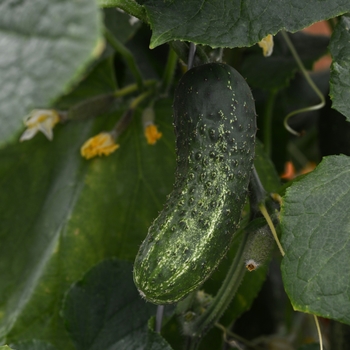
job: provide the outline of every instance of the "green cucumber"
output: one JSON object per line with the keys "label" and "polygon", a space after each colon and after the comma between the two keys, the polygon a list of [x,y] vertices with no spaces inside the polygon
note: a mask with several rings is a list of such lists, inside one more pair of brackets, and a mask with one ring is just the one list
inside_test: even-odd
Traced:
{"label": "green cucumber", "polygon": [[164,207],[149,229],[148,234],[140,248],[134,264],[134,281],[142,296],[155,304],[174,303],[198,287],[209,277],[229,248],[234,233],[239,223],[241,212],[246,200],[249,180],[253,164],[256,128],[256,117],[254,101],[249,87],[242,76],[234,69],[226,64],[210,63],[190,69],[181,79],[175,92],[174,105],[174,123],[176,138],[177,164],[174,188],[168,198]]}

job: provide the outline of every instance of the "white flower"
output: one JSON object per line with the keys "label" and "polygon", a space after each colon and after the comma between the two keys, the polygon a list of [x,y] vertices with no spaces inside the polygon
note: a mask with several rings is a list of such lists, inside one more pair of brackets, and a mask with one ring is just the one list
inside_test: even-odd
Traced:
{"label": "white flower", "polygon": [[26,117],[25,124],[27,128],[21,136],[20,139],[21,142],[33,138],[40,130],[49,140],[53,140],[53,131],[52,133],[53,128],[60,120],[58,112],[54,110],[47,110],[41,109],[43,110],[34,110]]}

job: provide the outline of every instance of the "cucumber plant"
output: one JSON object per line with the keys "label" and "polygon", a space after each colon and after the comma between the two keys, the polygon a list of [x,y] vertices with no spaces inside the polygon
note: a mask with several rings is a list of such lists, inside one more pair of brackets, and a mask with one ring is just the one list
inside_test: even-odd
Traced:
{"label": "cucumber plant", "polygon": [[202,284],[210,275],[228,250],[234,233],[238,226],[244,204],[246,200],[249,181],[253,164],[256,129],[256,115],[254,101],[249,87],[242,76],[233,68],[228,65],[220,63],[210,63],[190,69],[181,79],[175,92],[174,105],[174,125],[176,137],[177,164],[174,188],[162,211],[152,224],[135,260],[134,271],[134,280],[142,296],[156,304],[174,303]]}
{"label": "cucumber plant", "polygon": [[[85,0],[83,7],[79,1],[7,0],[0,1],[0,191],[0,348],[22,350],[164,349],[185,350],[293,348],[315,349],[304,340],[319,342],[318,348],[347,350],[349,342],[350,294],[349,216],[344,208],[350,207],[349,95],[350,63],[350,5],[348,0],[227,1],[177,0]],[[303,29],[322,19],[327,36],[313,36]],[[316,322],[307,313],[330,319]],[[318,68],[328,62],[326,69]]]}

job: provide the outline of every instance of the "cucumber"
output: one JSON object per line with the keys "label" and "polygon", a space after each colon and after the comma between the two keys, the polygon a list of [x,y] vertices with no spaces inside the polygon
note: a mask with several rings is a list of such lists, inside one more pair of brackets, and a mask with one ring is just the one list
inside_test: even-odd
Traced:
{"label": "cucumber", "polygon": [[177,165],[173,192],[168,197],[163,209],[150,227],[147,235],[140,248],[134,263],[134,281],[141,295],[148,300],[156,304],[163,304],[176,302],[198,287],[209,277],[229,248],[234,233],[239,223],[241,212],[246,200],[249,180],[253,164],[256,128],[256,117],[254,101],[249,87],[242,76],[234,69],[228,65],[219,63],[210,63],[190,69],[181,79],[176,89],[173,107],[176,139]]}

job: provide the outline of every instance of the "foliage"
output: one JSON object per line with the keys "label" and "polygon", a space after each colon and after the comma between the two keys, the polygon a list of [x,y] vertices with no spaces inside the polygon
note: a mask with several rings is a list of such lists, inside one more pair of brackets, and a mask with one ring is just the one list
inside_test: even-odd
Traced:
{"label": "foliage", "polygon": [[[321,329],[325,330],[324,343],[346,350],[350,321],[349,221],[347,210],[349,203],[350,135],[349,118],[349,2],[345,0],[235,1],[91,0],[85,1],[3,0],[0,5],[0,116],[1,120],[0,137],[0,346],[0,350],[109,349],[219,349],[225,346],[262,349],[280,345],[303,349],[319,348],[314,344],[306,344],[306,339],[319,342],[310,314],[320,316]],[[254,164],[256,170],[251,173],[248,199],[242,213],[240,227],[233,235],[231,247],[216,270],[204,284],[175,305],[165,306],[161,328],[161,308],[142,300],[132,280],[133,262],[148,229],[162,208],[173,186],[177,164],[172,109],[175,87],[193,59],[194,67],[209,62],[222,61],[234,67],[246,80],[254,94],[258,127]],[[247,244],[258,231],[270,232],[275,227],[280,238],[282,257],[275,244],[269,251],[267,264],[249,273],[245,267]],[[322,19],[327,23],[331,36],[315,36],[301,30]],[[258,43],[271,33],[275,41],[271,56],[265,57]],[[331,68],[322,71],[312,70],[316,61],[329,53],[332,58]],[[307,107],[285,122],[299,137],[287,132],[283,120],[290,112]],[[325,107],[320,108],[320,98],[325,99]],[[274,226],[266,226],[269,216]]]}

